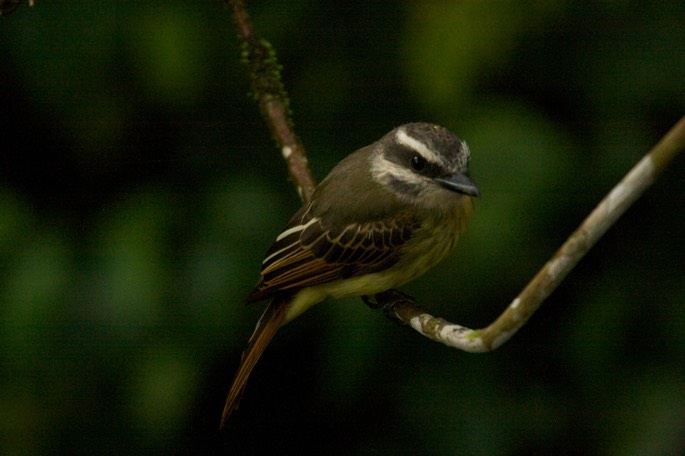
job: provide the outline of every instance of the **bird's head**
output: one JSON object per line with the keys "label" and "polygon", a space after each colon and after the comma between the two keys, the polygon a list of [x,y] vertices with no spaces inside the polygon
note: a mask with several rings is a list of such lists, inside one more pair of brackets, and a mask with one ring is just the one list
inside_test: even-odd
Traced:
{"label": "bird's head", "polygon": [[380,184],[403,202],[428,207],[439,207],[455,202],[455,195],[463,195],[467,197],[480,196],[479,188],[468,178],[468,162],[471,155],[467,144],[445,128],[437,125],[425,123],[410,123],[395,128],[377,142],[372,153],[370,172],[373,180]]}

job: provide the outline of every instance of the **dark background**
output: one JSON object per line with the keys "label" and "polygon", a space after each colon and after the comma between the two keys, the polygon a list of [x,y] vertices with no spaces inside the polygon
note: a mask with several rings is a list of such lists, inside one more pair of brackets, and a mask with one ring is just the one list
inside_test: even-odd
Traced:
{"label": "dark background", "polygon": [[[459,454],[526,455],[530,454],[675,455],[685,453],[685,216],[685,162],[681,156],[591,252],[520,333],[494,353],[477,356],[445,348],[391,322],[356,299],[319,305],[280,331],[254,373],[242,403],[227,432],[217,432],[221,408],[245,342],[264,305],[242,304],[256,281],[263,253],[299,204],[284,165],[251,99],[229,11],[217,1],[38,1],[33,9],[23,6],[0,22],[0,453],[6,455],[73,454],[262,454]],[[685,4],[681,2],[356,2],[252,1],[251,12],[258,30],[273,43],[283,65],[298,131],[309,151],[311,166],[319,180],[341,158],[404,122],[422,120],[446,125],[469,143],[472,151],[471,174],[483,193],[456,256],[405,288],[433,313],[471,327],[483,327],[496,317],[604,195],[685,112]]]}

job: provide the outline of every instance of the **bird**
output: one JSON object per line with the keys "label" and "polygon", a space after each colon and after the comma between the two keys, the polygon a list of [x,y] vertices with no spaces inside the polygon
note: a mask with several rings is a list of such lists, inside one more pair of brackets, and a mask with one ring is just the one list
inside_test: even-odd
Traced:
{"label": "bird", "polygon": [[229,417],[237,408],[250,373],[279,328],[300,315],[309,308],[329,297],[337,299],[357,296],[368,297],[396,288],[420,276],[451,252],[467,226],[473,210],[473,197],[480,197],[480,190],[467,174],[470,151],[467,144],[446,128],[432,123],[416,122],[398,126],[377,141],[352,153],[340,161],[315,189],[309,202],[296,212],[268,250],[262,262],[259,282],[247,299],[248,303],[270,300],[246,346],[223,410],[220,428],[224,427]]}

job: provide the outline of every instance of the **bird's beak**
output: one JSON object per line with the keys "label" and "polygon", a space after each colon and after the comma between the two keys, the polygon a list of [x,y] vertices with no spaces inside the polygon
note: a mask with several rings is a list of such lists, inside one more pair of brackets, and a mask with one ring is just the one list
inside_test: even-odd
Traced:
{"label": "bird's beak", "polygon": [[480,190],[464,173],[457,173],[451,175],[433,178],[436,182],[445,188],[452,191],[476,197],[480,197]]}

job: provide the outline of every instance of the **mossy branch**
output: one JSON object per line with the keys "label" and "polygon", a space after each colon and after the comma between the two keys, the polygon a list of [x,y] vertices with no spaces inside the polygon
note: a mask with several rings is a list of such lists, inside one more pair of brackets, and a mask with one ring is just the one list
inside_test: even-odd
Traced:
{"label": "mossy branch", "polygon": [[232,11],[242,50],[242,60],[247,64],[251,85],[251,91],[260,108],[263,117],[287,164],[290,176],[296,187],[298,193],[304,202],[309,201],[316,186],[315,180],[309,168],[305,148],[294,132],[289,99],[281,79],[281,67],[277,60],[274,49],[268,41],[259,37],[254,28],[245,6],[245,2],[241,0],[226,0]]}

